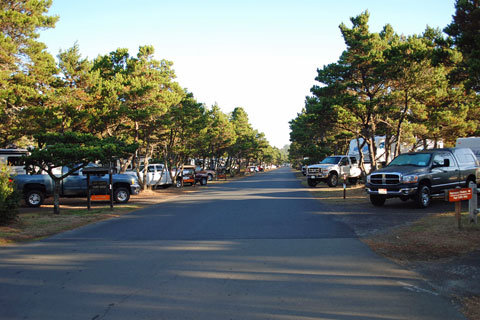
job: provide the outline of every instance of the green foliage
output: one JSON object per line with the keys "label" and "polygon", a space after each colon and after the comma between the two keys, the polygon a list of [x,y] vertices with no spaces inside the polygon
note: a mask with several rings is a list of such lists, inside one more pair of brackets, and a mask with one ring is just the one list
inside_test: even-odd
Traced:
{"label": "green foliage", "polygon": [[53,27],[58,18],[45,15],[51,4],[51,0],[11,0],[0,2],[0,146],[5,147],[21,138],[26,125],[19,116],[26,106],[42,104],[42,96],[40,92],[45,92],[45,84],[50,82],[55,71],[54,59],[46,51],[45,45],[37,41],[39,30]]}
{"label": "green foliage", "polygon": [[[69,132],[63,133],[47,133],[34,135],[39,147],[30,149],[30,155],[25,157],[25,161],[26,165],[33,168],[37,167],[45,171],[54,179],[63,179],[79,168],[83,167],[92,162],[99,161],[103,163],[108,163],[118,158],[127,156],[136,149],[136,145],[129,145],[114,138],[109,138],[101,139],[89,133]],[[72,170],[57,178],[53,173],[53,169],[58,168],[63,166],[70,167]]]}
{"label": "green foliage", "polygon": [[467,79],[466,86],[480,93],[480,2],[477,0],[457,0],[455,4],[456,11],[453,17],[453,21],[444,30],[447,34],[451,36],[456,47],[461,51],[465,59],[460,63],[456,76]]}
{"label": "green foliage", "polygon": [[18,210],[20,198],[20,193],[16,190],[15,185],[11,180],[9,172],[8,167],[2,165],[0,168],[0,225],[8,223],[15,219],[18,214]]}
{"label": "green foliage", "polygon": [[21,141],[26,145],[37,144],[28,159],[29,164],[46,171],[56,181],[61,178],[53,175],[52,169],[63,166],[80,167],[97,160],[107,161],[113,157],[123,157],[122,170],[132,162],[148,164],[152,158],[162,158],[172,166],[196,157],[209,158],[218,164],[220,158],[227,156],[231,162],[270,161],[275,158],[276,152],[269,146],[263,134],[253,129],[248,122],[248,116],[242,108],[236,108],[231,119],[216,106],[209,110],[176,82],[172,61],[155,59],[153,46],[140,46],[137,55],[131,55],[127,49],[121,48],[90,61],[81,57],[79,46],[76,42],[71,48],[59,51],[57,64],[44,45],[37,41],[39,30],[53,27],[58,18],[46,15],[52,0],[11,0],[1,2],[0,21],[0,147]]}
{"label": "green foliage", "polygon": [[[461,79],[455,77],[455,73],[462,62],[461,55],[448,39],[444,38],[440,30],[427,27],[423,35],[404,36],[396,34],[390,25],[386,25],[380,33],[371,33],[368,25],[369,13],[365,12],[351,19],[352,27],[340,24],[340,29],[347,48],[336,62],[319,69],[316,79],[320,84],[311,89],[313,96],[306,99],[305,108],[295,119],[290,122],[292,144],[290,150],[291,162],[305,162],[316,161],[330,153],[346,153],[350,138],[363,138],[369,148],[369,155],[375,168],[376,147],[374,141],[375,136],[385,136],[385,148],[389,154],[392,144],[396,145],[395,154],[399,153],[401,144],[416,145],[418,141],[430,140],[436,142],[443,140],[446,145],[454,145],[456,137],[476,134],[480,131],[478,119],[479,113],[478,96],[468,93]],[[475,1],[475,11],[478,7],[478,1],[459,0],[456,6],[464,6]]]}

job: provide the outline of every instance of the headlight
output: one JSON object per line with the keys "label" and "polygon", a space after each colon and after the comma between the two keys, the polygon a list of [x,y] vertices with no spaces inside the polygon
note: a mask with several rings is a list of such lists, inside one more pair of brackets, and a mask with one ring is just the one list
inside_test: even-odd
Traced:
{"label": "headlight", "polygon": [[136,184],[136,179],[132,177],[131,182],[132,185]]}
{"label": "headlight", "polygon": [[416,175],[406,175],[408,176],[403,176],[402,178],[402,182],[405,183],[414,183],[418,182],[418,176]]}
{"label": "headlight", "polygon": [[367,183],[371,183],[371,175],[367,175],[366,179]]}

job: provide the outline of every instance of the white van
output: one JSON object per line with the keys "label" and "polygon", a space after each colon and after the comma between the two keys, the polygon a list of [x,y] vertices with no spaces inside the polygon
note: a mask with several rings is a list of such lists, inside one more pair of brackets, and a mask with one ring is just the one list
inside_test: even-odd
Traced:
{"label": "white van", "polygon": [[456,147],[463,147],[470,148],[479,160],[480,160],[480,137],[465,137],[463,138],[458,138],[456,142]]}
{"label": "white van", "polygon": [[26,174],[25,166],[21,161],[21,157],[28,155],[28,150],[24,149],[0,149],[0,164],[9,166],[9,168],[13,174]]}

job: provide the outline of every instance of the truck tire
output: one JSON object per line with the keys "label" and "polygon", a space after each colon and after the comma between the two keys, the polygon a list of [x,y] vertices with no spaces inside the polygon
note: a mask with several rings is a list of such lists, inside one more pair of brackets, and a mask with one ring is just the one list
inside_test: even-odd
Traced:
{"label": "truck tire", "polygon": [[430,189],[427,185],[420,185],[414,199],[416,203],[418,208],[425,208],[429,206],[431,202],[431,198]]}
{"label": "truck tire", "polygon": [[335,173],[330,173],[327,179],[327,185],[330,187],[336,187],[338,183],[338,175]]}
{"label": "truck tire", "polygon": [[209,173],[208,176],[208,181],[212,181],[213,179],[213,175]]}
{"label": "truck tire", "polygon": [[128,189],[124,187],[119,187],[114,190],[114,195],[113,193],[114,201],[117,203],[126,203],[128,202],[130,197],[130,193]]}
{"label": "truck tire", "polygon": [[206,177],[202,177],[204,178],[201,178],[200,183],[201,187],[202,186],[208,185],[207,184],[208,179]]}
{"label": "truck tire", "polygon": [[25,201],[28,207],[38,207],[42,205],[44,201],[45,196],[43,192],[39,190],[29,190],[25,195]]}
{"label": "truck tire", "polygon": [[386,200],[386,197],[379,195],[372,195],[374,194],[370,195],[370,202],[375,206],[379,207],[384,205]]}
{"label": "truck tire", "polygon": [[307,179],[308,186],[311,187],[316,187],[317,183],[317,181],[311,179]]}
{"label": "truck tire", "polygon": [[177,179],[176,182],[175,186],[178,188],[181,188],[182,186],[182,180],[181,179]]}

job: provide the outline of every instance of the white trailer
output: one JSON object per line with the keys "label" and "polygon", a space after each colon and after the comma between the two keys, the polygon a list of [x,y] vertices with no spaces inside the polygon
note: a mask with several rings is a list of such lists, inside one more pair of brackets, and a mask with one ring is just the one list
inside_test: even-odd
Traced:
{"label": "white trailer", "polygon": [[13,174],[26,174],[25,165],[21,161],[21,157],[28,155],[28,150],[24,149],[0,149],[0,164],[7,165]]}
{"label": "white trailer", "polygon": [[458,138],[456,142],[456,147],[463,147],[470,148],[479,160],[480,160],[480,137],[464,137],[462,138]]}

